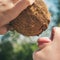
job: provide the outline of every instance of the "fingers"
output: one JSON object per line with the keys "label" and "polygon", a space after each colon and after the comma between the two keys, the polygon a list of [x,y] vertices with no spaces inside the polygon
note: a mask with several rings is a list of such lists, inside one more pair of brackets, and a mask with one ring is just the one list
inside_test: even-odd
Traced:
{"label": "fingers", "polygon": [[2,12],[12,8],[13,7],[14,7],[13,3],[11,1],[7,0],[0,0],[0,12]]}
{"label": "fingers", "polygon": [[47,44],[51,42],[51,40],[50,39],[46,37],[41,37],[43,38],[39,38],[37,42],[38,42],[38,46],[41,50],[42,49],[47,46]]}
{"label": "fingers", "polygon": [[11,21],[15,19],[19,14],[31,4],[32,4],[34,0],[21,0],[21,2],[20,0],[18,4],[17,4],[12,8],[0,14],[0,27],[7,24]]}
{"label": "fingers", "polygon": [[0,28],[0,35],[3,35],[8,31],[6,26],[4,26]]}
{"label": "fingers", "polygon": [[11,8],[11,9],[6,11],[2,13],[1,12],[0,19],[0,27],[7,24],[11,21],[15,19],[19,14],[31,4],[32,4],[34,0],[20,0],[22,1],[18,1],[20,2],[14,6],[16,7]]}

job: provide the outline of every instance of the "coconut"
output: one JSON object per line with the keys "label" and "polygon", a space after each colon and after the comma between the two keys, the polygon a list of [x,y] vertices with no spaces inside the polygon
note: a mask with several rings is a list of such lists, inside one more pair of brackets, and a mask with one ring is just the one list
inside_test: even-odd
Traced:
{"label": "coconut", "polygon": [[23,11],[21,12],[19,16],[17,16],[14,20],[10,22],[10,26],[12,26],[14,30],[18,31],[17,32],[27,36],[35,36],[40,34],[47,29],[48,25],[50,21],[50,14],[45,3],[44,4],[43,0],[35,0],[35,1],[32,5],[28,7]]}

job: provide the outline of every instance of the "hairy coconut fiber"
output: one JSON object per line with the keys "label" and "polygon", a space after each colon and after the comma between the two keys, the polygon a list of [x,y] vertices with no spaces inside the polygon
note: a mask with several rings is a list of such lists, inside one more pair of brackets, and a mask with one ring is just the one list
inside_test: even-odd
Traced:
{"label": "hairy coconut fiber", "polygon": [[32,5],[28,7],[26,7],[28,8],[24,10],[18,17],[13,20],[10,24],[13,28],[13,29],[22,34],[28,36],[34,36],[38,35],[44,31],[45,30],[46,30],[50,21],[50,15],[47,8],[45,4],[42,0],[36,0],[33,5]]}

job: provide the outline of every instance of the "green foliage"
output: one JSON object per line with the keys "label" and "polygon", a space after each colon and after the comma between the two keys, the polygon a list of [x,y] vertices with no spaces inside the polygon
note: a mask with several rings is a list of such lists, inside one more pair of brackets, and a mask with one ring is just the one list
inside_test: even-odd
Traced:
{"label": "green foliage", "polygon": [[35,49],[37,49],[37,46],[34,44],[30,44],[32,43],[28,44],[24,44],[22,45],[22,49],[16,54],[17,56],[16,55],[17,59],[17,60],[21,60],[19,59],[24,60],[32,60],[32,54]]}
{"label": "green foliage", "polygon": [[11,31],[13,32],[9,31],[8,33],[3,36],[1,40],[4,42],[4,41],[8,41],[9,40],[14,42],[15,41],[18,39],[20,34],[15,31]]}
{"label": "green foliage", "polygon": [[32,60],[32,56],[33,50],[34,52],[36,48],[37,50],[37,46],[36,43],[26,43],[19,46],[18,48],[21,48],[19,50],[17,49],[16,48],[17,52],[14,52],[14,48],[12,44],[10,43],[12,42],[6,41],[8,42],[4,42],[0,44],[0,59],[3,60]]}
{"label": "green foliage", "polygon": [[12,44],[8,41],[9,42],[1,43],[0,46],[0,59],[3,60],[14,60],[12,59],[13,49]]}

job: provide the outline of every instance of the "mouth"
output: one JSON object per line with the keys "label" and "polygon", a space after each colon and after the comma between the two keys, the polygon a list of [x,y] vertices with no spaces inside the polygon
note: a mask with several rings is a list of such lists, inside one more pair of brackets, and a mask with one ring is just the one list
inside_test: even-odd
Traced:
{"label": "mouth", "polygon": [[53,28],[51,33],[51,37],[49,38],[45,37],[39,38],[37,42],[38,42],[38,47],[40,47],[40,49],[44,48],[46,45],[52,41],[53,41],[55,32],[55,29]]}
{"label": "mouth", "polygon": [[50,42],[52,41],[48,38],[46,37],[42,37],[44,38],[39,38],[37,42],[38,42],[38,46],[41,50],[42,49]]}

